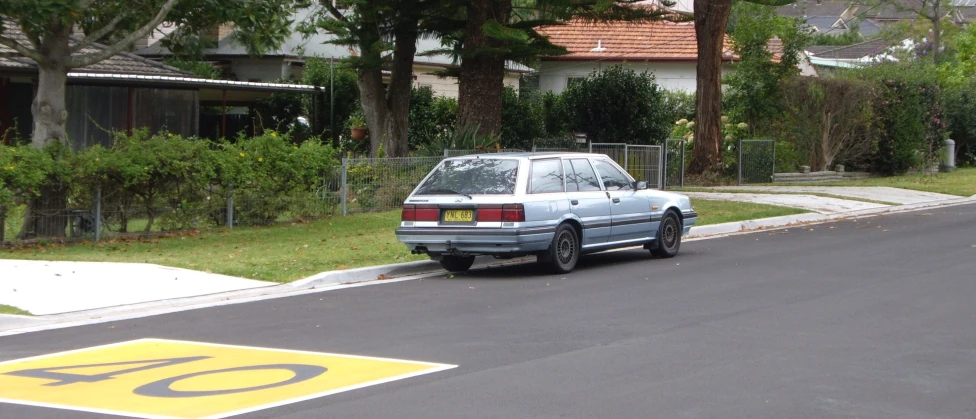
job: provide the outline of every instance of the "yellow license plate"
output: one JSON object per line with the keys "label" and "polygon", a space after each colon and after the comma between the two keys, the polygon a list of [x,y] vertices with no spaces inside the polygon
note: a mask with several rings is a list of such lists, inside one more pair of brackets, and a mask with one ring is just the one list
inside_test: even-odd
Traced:
{"label": "yellow license plate", "polygon": [[447,222],[469,222],[473,221],[473,210],[445,210],[444,221]]}

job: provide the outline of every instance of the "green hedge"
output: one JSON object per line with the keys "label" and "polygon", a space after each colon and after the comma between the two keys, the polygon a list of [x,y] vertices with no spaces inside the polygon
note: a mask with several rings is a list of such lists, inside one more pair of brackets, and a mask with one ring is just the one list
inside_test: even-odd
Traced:
{"label": "green hedge", "polygon": [[313,138],[295,145],[287,135],[270,131],[265,135],[252,138],[239,137],[235,141],[213,142],[164,133],[154,134],[142,129],[131,136],[118,134],[110,147],[97,146],[77,152],[56,146],[40,149],[29,147],[0,147],[0,211],[25,205],[40,194],[41,189],[52,184],[66,186],[69,207],[46,210],[93,209],[96,189],[101,191],[102,214],[110,231],[122,233],[137,229],[147,232],[225,225],[226,198],[233,193],[236,223],[268,223],[284,217],[293,218],[318,217],[334,213],[340,199],[324,180],[338,168],[335,150]]}

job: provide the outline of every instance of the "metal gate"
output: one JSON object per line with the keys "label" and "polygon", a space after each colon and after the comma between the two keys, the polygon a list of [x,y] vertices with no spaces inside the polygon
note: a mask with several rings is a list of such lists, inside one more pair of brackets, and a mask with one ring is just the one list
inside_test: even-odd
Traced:
{"label": "metal gate", "polygon": [[630,145],[622,143],[591,143],[588,150],[592,153],[606,154],[628,172],[635,179],[647,182],[650,188],[663,189],[663,175],[664,156],[661,146],[645,145]]}
{"label": "metal gate", "polygon": [[738,185],[753,183],[772,183],[775,175],[775,140],[739,140],[738,145]]}
{"label": "metal gate", "polygon": [[664,180],[663,189],[667,189],[670,187],[684,187],[684,179],[686,155],[685,151],[686,147],[686,141],[682,139],[667,139],[664,151]]}

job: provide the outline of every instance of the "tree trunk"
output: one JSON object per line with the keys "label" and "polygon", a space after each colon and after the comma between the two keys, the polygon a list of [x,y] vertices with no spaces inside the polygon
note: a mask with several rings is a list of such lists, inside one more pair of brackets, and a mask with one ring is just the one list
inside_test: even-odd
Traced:
{"label": "tree trunk", "polygon": [[41,187],[39,196],[29,199],[21,230],[17,237],[19,239],[25,239],[38,237],[45,238],[62,238],[66,236],[66,229],[68,221],[67,204],[67,186],[56,183],[52,183]]}
{"label": "tree trunk", "polygon": [[39,53],[46,59],[38,62],[38,80],[37,91],[31,107],[34,123],[34,129],[32,135],[32,144],[36,147],[42,147],[54,141],[66,143],[67,139],[66,128],[67,115],[66,104],[66,88],[67,74],[69,70],[68,61],[70,57],[69,38],[71,27],[65,27],[46,37],[40,46]]}
{"label": "tree trunk", "polygon": [[[392,58],[390,82],[386,94],[386,101],[388,112],[386,131],[387,135],[385,149],[388,157],[404,157],[408,156],[409,146],[408,139],[409,109],[413,78],[413,65],[417,48],[418,28],[419,21],[412,19],[402,19],[394,29],[394,54]],[[403,9],[401,17],[413,11]],[[413,4],[406,1],[405,6],[409,7]]]}
{"label": "tree trunk", "polygon": [[[405,20],[394,29],[394,51],[390,66],[391,75],[389,86],[384,88],[381,68],[366,68],[358,71],[358,84],[360,92],[360,98],[369,131],[371,157],[377,157],[380,146],[383,146],[384,154],[389,157],[403,157],[408,155],[408,137],[409,105],[413,76],[412,72],[418,34],[417,20]],[[379,52],[373,49],[374,45],[380,38],[378,31],[373,38],[364,37],[360,41],[361,60],[368,63],[379,63],[383,61]]]}
{"label": "tree trunk", "polygon": [[380,69],[374,70],[359,70],[357,82],[360,93],[360,98],[367,126],[369,130],[370,152],[370,157],[376,157],[383,139],[388,137],[387,130],[387,107],[384,99],[385,95],[382,80],[382,73]]}
{"label": "tree trunk", "polygon": [[471,125],[478,125],[480,135],[500,135],[505,69],[505,57],[498,53],[483,52],[488,48],[505,48],[502,43],[485,35],[483,26],[492,19],[506,24],[512,12],[512,0],[475,0],[468,6],[461,61],[459,83],[459,122],[460,126]]}
{"label": "tree trunk", "polygon": [[694,0],[694,14],[698,56],[697,67],[696,122],[692,160],[688,170],[692,173],[700,174],[717,168],[721,163],[721,146],[722,142],[721,127],[722,106],[721,75],[725,32],[732,5],[732,0]]}
{"label": "tree trunk", "polygon": [[[66,124],[67,116],[65,92],[70,54],[69,43],[70,27],[63,27],[44,38],[38,51],[45,59],[38,62],[38,80],[37,91],[31,107],[34,123],[32,135],[32,146],[40,148],[56,142],[67,144]],[[21,232],[19,238],[42,237],[64,238],[67,224],[67,188],[61,184],[60,179],[49,178],[47,184],[41,187],[39,196],[29,200]]]}

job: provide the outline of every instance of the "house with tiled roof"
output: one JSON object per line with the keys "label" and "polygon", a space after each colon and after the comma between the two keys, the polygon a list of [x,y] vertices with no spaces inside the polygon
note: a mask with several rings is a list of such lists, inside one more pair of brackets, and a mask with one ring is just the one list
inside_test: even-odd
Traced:
{"label": "house with tiled roof", "polygon": [[[68,139],[76,149],[96,144],[108,145],[111,141],[111,131],[126,131],[146,127],[153,131],[165,130],[187,136],[207,135],[212,136],[232,135],[238,131],[228,129],[227,115],[201,115],[201,105],[228,106],[253,103],[259,98],[266,97],[275,92],[286,91],[313,94],[322,90],[312,86],[259,83],[201,79],[191,73],[130,53],[122,52],[102,61],[68,72],[66,94]],[[0,143],[9,144],[16,131],[21,137],[29,137],[33,128],[31,106],[37,82],[37,64],[32,60],[22,56],[5,46],[0,45]],[[5,25],[4,36],[26,44],[27,40],[16,25]],[[81,50],[80,54],[97,52],[107,47],[96,43]],[[71,43],[79,42],[81,38],[73,37]]]}
{"label": "house with tiled roof", "polygon": [[[540,32],[546,35],[552,43],[566,48],[570,53],[556,56],[543,57],[537,74],[541,90],[560,93],[576,80],[583,78],[609,65],[621,65],[639,72],[647,72],[654,75],[657,83],[664,89],[691,92],[696,91],[697,55],[697,39],[693,22],[673,22],[669,21],[589,23],[574,21],[564,25],[543,28]],[[726,37],[723,52],[723,75],[731,71],[737,58],[733,53],[731,39]],[[783,45],[777,38],[768,45],[775,61],[780,59]],[[803,74],[814,75],[812,68],[803,67]]]}
{"label": "house with tiled roof", "polygon": [[[576,80],[584,78],[594,72],[611,65],[621,65],[639,72],[646,71],[654,75],[658,84],[669,90],[695,91],[696,87],[697,43],[694,24],[690,22],[671,22],[659,21],[640,23],[628,22],[588,23],[575,20],[564,25],[548,27],[539,30],[554,44],[568,49],[568,54],[542,58],[538,71],[540,89],[560,93]],[[727,37],[724,52],[723,74],[731,70],[730,64],[734,57],[729,39]]]}

